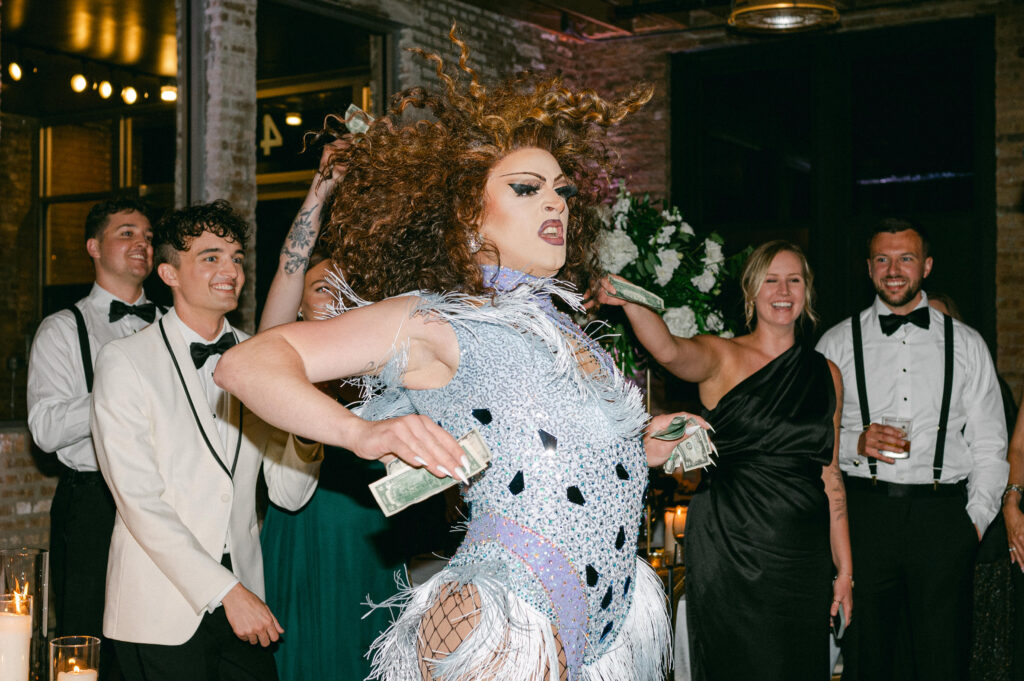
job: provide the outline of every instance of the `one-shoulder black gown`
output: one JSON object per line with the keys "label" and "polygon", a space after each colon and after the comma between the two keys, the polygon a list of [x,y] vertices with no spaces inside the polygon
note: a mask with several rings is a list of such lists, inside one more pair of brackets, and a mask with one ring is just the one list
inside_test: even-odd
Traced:
{"label": "one-shoulder black gown", "polygon": [[831,603],[832,560],[830,551],[828,502],[821,477],[822,467],[831,461],[834,437],[833,416],[836,405],[834,385],[825,357],[810,348],[795,345],[726,393],[714,410],[703,410],[703,416],[715,429],[713,437],[719,452],[717,467],[710,467],[689,507],[685,538],[687,616],[695,681],[741,681],[746,679],[799,681],[827,679],[829,611]]}

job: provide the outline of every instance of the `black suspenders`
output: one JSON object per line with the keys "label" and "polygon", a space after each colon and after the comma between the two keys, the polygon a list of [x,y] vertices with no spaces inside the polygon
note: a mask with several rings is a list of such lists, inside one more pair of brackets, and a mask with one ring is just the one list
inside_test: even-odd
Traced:
{"label": "black suspenders", "polygon": [[[944,315],[944,346],[945,358],[943,391],[933,464],[933,486],[937,487],[941,478],[945,443],[953,382],[954,362],[953,321],[949,315]],[[867,397],[860,318],[860,313],[851,316],[855,371],[863,430],[867,430],[871,422]],[[868,463],[873,484],[877,481],[877,460],[870,457]]]}
{"label": "black suspenders", "polygon": [[84,317],[76,304],[72,304],[68,308],[75,316],[78,335],[87,389],[87,393],[91,393],[93,388],[93,365],[91,357],[91,349]]}

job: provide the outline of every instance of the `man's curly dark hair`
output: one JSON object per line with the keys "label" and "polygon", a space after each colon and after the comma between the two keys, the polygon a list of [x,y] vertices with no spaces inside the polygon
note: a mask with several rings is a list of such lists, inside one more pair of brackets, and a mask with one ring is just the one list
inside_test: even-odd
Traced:
{"label": "man's curly dark hair", "polygon": [[[484,209],[484,191],[488,173],[497,162],[515,150],[536,147],[552,153],[568,181],[578,187],[579,193],[568,200],[567,261],[558,276],[584,290],[600,272],[596,255],[599,226],[594,210],[603,197],[598,178],[611,172],[612,156],[603,144],[604,130],[638,109],[652,97],[653,87],[641,84],[620,101],[608,102],[589,89],[569,89],[558,76],[521,73],[490,89],[479,82],[478,73],[468,65],[470,51],[453,26],[448,36],[461,52],[457,69],[448,69],[439,55],[416,49],[412,51],[433,64],[443,87],[439,92],[416,86],[394,95],[388,115],[373,122],[365,133],[353,135],[351,145],[335,153],[332,162],[348,169],[336,187],[324,236],[333,248],[333,256],[355,292],[371,302],[412,290],[485,293],[480,269],[467,243],[470,233],[478,228]],[[339,138],[346,134],[342,117],[329,116],[322,132]],[[402,124],[402,113],[410,107],[429,111],[434,119]]]}
{"label": "man's curly dark hair", "polygon": [[249,226],[245,219],[235,211],[227,201],[221,199],[205,204],[197,204],[167,214],[155,227],[153,240],[155,264],[168,263],[176,267],[180,264],[179,253],[188,250],[192,241],[206,232],[236,242],[244,250],[248,240]]}

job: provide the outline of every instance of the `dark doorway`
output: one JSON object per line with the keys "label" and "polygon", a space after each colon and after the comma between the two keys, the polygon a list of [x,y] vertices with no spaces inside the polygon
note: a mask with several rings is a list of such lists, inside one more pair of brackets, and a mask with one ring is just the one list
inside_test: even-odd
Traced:
{"label": "dark doorway", "polygon": [[865,270],[864,230],[882,216],[902,216],[929,230],[936,265],[924,288],[946,293],[959,303],[967,323],[978,329],[995,350],[994,48],[992,20],[985,18],[852,33],[835,33],[773,41],[750,46],[676,55],[673,60],[673,199],[696,226],[719,231],[734,249],[776,238],[795,240],[806,249],[813,265],[823,320],[818,332],[869,304],[873,295]]}

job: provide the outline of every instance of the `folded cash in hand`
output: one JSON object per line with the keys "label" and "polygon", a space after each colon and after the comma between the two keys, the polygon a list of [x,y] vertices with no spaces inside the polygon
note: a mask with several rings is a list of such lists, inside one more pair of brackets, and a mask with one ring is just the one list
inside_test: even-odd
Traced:
{"label": "folded cash in hand", "polygon": [[667,428],[652,435],[652,438],[669,441],[684,439],[675,446],[663,468],[666,473],[672,474],[681,466],[686,472],[699,468],[705,468],[709,465],[714,465],[711,454],[717,454],[717,450],[711,441],[706,430],[698,424],[695,419],[687,417],[675,417]]}
{"label": "folded cash in hand", "polygon": [[639,304],[649,308],[657,312],[661,312],[665,310],[664,302],[662,298],[628,281],[618,278],[610,278],[610,281],[615,288],[615,292],[609,294],[626,301]]}
{"label": "folded cash in hand", "polygon": [[[459,483],[459,481],[450,477],[438,478],[424,468],[414,468],[397,459],[388,464],[386,476],[368,485],[372,494],[386,516],[390,517],[408,507]],[[470,479],[486,468],[491,458],[491,453],[479,432],[474,429],[458,440],[469,462],[469,469],[465,474]]]}
{"label": "folded cash in hand", "polygon": [[345,120],[346,126],[353,134],[365,133],[369,126],[375,119],[355,104],[350,104],[345,113]]}

